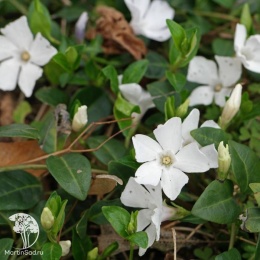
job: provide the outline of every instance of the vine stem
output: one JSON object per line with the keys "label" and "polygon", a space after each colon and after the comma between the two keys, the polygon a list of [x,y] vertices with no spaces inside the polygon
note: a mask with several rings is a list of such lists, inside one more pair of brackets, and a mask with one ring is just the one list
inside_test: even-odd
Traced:
{"label": "vine stem", "polygon": [[231,225],[231,231],[229,244],[229,248],[228,248],[229,250],[233,248],[235,242],[236,234],[236,225],[237,224],[233,223]]}
{"label": "vine stem", "polygon": [[134,245],[131,241],[130,243],[130,247],[129,260],[133,260],[134,246]]}

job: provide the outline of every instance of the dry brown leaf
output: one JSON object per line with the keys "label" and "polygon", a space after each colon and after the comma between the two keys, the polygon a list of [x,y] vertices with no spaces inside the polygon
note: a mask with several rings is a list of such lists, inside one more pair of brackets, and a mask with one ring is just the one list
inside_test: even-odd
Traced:
{"label": "dry brown leaf", "polygon": [[12,94],[8,92],[6,93],[1,91],[0,94],[0,125],[8,125],[12,123],[13,121],[13,114],[15,107],[15,102]]}
{"label": "dry brown leaf", "polygon": [[125,19],[122,13],[113,8],[105,6],[98,6],[96,10],[100,17],[96,22],[96,28],[89,30],[86,37],[91,39],[95,38],[97,34],[101,34],[104,40],[103,43],[103,49],[106,54],[119,54],[128,51],[136,60],[141,59],[145,55],[147,51],[144,42],[140,39],[136,37],[132,29],[129,24]]}
{"label": "dry brown leaf", "polygon": [[[41,150],[39,145],[37,141],[34,140],[30,141],[21,141],[5,143],[6,142],[0,142],[0,167],[10,166],[12,165],[16,165],[27,161],[41,156],[45,154],[46,153],[42,150]],[[46,170],[25,170],[28,172],[37,177],[41,176]]]}

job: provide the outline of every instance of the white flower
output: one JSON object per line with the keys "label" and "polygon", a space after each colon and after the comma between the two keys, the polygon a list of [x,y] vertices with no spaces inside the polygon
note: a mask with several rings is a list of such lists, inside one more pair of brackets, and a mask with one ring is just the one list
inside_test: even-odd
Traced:
{"label": "white flower", "polygon": [[132,18],[130,24],[134,31],[138,35],[142,35],[150,39],[158,41],[164,41],[170,38],[171,35],[166,23],[166,19],[173,19],[174,15],[174,11],[171,7],[166,1],[162,0],[153,0],[151,3],[151,0],[125,0],[125,4],[126,4],[131,13]]}
{"label": "white flower", "polygon": [[247,40],[247,33],[246,28],[245,26],[241,24],[237,24],[236,27],[234,43],[234,47],[236,52],[236,56],[240,59],[244,66],[246,68],[251,71],[255,72],[260,73],[260,35],[256,35],[250,36]]}
{"label": "white flower", "polygon": [[38,32],[34,40],[33,35],[29,28],[26,16],[22,16],[22,17],[11,23],[1,30],[2,35],[0,37],[0,61],[2,61],[0,67],[0,89],[7,91],[14,90],[17,83],[26,97],[30,97],[32,93],[36,80],[40,78],[42,74],[42,68],[38,67],[45,65],[57,52],[55,48],[51,46],[49,42]]}
{"label": "white flower", "polygon": [[179,194],[182,188],[188,181],[188,177],[184,172],[190,173],[195,172],[204,172],[210,169],[207,158],[199,149],[198,145],[194,142],[191,143],[182,147],[182,126],[181,119],[177,117],[173,117],[167,121],[164,125],[159,125],[153,132],[158,142],[147,136],[139,134],[132,138],[137,160],[138,162],[143,163],[136,171],[136,181],[141,184],[147,184],[155,186],[160,182],[164,193],[173,201]]}
{"label": "white flower", "polygon": [[[198,144],[196,140],[191,136],[190,132],[198,128],[200,113],[198,109],[193,109],[190,113],[185,119],[182,124],[182,146],[184,146],[190,143],[195,142],[198,146],[199,147],[201,152],[206,156],[210,168],[217,168],[218,166],[218,154],[216,149],[215,148],[214,144],[212,144],[202,147]],[[220,128],[218,124],[212,120],[206,120],[201,126],[201,127],[205,127]]]}
{"label": "white flower", "polygon": [[147,249],[149,247],[153,244],[155,240],[158,241],[160,237],[160,228],[161,222],[169,219],[175,215],[176,209],[169,207],[163,205],[161,188],[160,183],[156,186],[147,185],[144,187],[136,182],[132,176],[128,182],[124,190],[121,195],[121,202],[125,205],[131,207],[138,208],[142,208],[139,212],[137,218],[137,231],[145,230],[148,236],[148,244],[147,248],[141,248],[139,248],[139,255],[141,256],[145,253]]}
{"label": "white flower", "polygon": [[152,108],[155,106],[153,102],[152,97],[149,92],[145,90],[138,84],[137,83],[121,84],[122,80],[122,75],[118,75],[119,85],[119,89],[125,99],[131,103],[140,107],[140,114],[134,112],[131,116],[135,118],[134,120],[137,122],[141,120],[141,119],[148,109]]}
{"label": "white flower", "polygon": [[239,110],[241,103],[242,90],[242,86],[241,84],[237,84],[232,92],[230,97],[227,101],[222,112],[220,119],[220,124],[222,128],[225,128],[237,113]]}
{"label": "white flower", "polygon": [[236,83],[239,79],[242,72],[241,63],[238,58],[233,58],[227,57],[215,56],[218,66],[218,70],[215,62],[207,59],[201,56],[195,56],[191,61],[189,65],[187,79],[192,82],[200,83],[202,85],[194,89],[191,94],[189,98],[190,102],[190,106],[198,105],[200,104],[207,105],[211,104],[214,100],[218,106],[223,107],[225,103],[225,97],[230,95],[232,89],[232,85]]}
{"label": "white flower", "polygon": [[83,127],[87,124],[88,120],[87,110],[87,106],[85,105],[81,106],[80,106],[74,116],[72,122],[72,127],[73,131],[77,132],[81,131]]}
{"label": "white flower", "polygon": [[88,20],[88,14],[87,12],[83,12],[80,16],[77,22],[76,21],[75,30],[75,36],[78,41],[81,42],[84,40],[85,34],[86,25]]}
{"label": "white flower", "polygon": [[62,256],[65,256],[69,253],[71,245],[71,241],[69,240],[65,240],[67,241],[60,241],[59,243],[62,249]]}

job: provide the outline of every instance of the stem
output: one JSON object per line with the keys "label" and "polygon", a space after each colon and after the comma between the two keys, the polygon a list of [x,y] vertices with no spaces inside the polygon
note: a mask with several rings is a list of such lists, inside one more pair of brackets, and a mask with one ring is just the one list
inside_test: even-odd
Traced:
{"label": "stem", "polygon": [[0,172],[10,171],[20,169],[47,169],[47,166],[45,165],[31,164],[27,164],[29,165],[18,165],[3,167],[0,168]]}
{"label": "stem", "polygon": [[130,247],[129,260],[133,260],[134,244],[131,242],[130,243]]}
{"label": "stem", "polygon": [[237,224],[233,223],[231,225],[231,231],[229,244],[229,248],[228,248],[229,250],[233,248],[235,242],[236,234],[236,225]]}
{"label": "stem", "polygon": [[217,18],[230,21],[237,21],[240,20],[235,17],[230,15],[228,15],[221,13],[213,12],[197,11],[198,10],[194,11],[194,13],[195,15],[204,16],[206,17]]}
{"label": "stem", "polygon": [[19,11],[24,15],[27,15],[28,12],[26,8],[23,4],[20,3],[20,1],[14,0],[9,0],[10,5],[11,4]]}

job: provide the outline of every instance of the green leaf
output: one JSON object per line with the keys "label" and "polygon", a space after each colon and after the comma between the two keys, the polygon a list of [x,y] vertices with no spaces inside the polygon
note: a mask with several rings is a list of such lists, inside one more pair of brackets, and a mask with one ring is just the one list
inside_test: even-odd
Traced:
{"label": "green leaf", "polygon": [[73,196],[80,200],[85,200],[90,186],[91,178],[91,169],[90,164],[87,158],[79,154],[67,154],[61,157],[57,157],[51,156],[46,161],[47,166],[50,172],[55,179],[64,190]]}
{"label": "green leaf", "polygon": [[112,255],[112,253],[116,251],[119,247],[119,246],[118,242],[114,242],[112,243],[107,247],[105,249],[102,253],[100,257],[99,259],[98,257],[98,260],[105,259],[109,258],[108,257]]}
{"label": "green leaf", "polygon": [[18,106],[15,109],[13,114],[13,118],[16,124],[17,123],[21,123],[21,124],[25,122],[25,120],[26,116],[32,112],[32,109],[30,105],[27,101],[23,101],[21,102],[20,102]]}
{"label": "green leaf", "polygon": [[139,83],[140,81],[143,77],[148,67],[148,61],[146,60],[140,60],[133,63],[127,67],[123,74],[122,84],[133,83]]}
{"label": "green leaf", "polygon": [[244,25],[245,26],[247,31],[247,35],[253,34],[253,22],[250,10],[250,7],[248,3],[245,3],[243,6],[242,13],[241,11],[240,23]]}
{"label": "green leaf", "polygon": [[15,137],[26,138],[35,139],[39,139],[39,135],[38,130],[28,125],[24,124],[10,124],[12,125],[1,126],[0,129],[0,137]]}
{"label": "green leaf", "polygon": [[73,228],[72,241],[72,249],[73,259],[78,260],[87,259],[87,253],[93,248],[91,240],[88,236],[85,235],[84,239],[79,236],[78,235],[74,229]]}
{"label": "green leaf", "polygon": [[212,43],[212,48],[215,54],[221,56],[232,56],[234,52],[233,45],[233,41],[225,39],[219,38],[215,38]]}
{"label": "green leaf", "polygon": [[60,52],[58,53],[54,56],[53,56],[52,60],[61,67],[64,71],[68,72],[72,72],[73,71],[68,61],[67,60],[66,55]]}
{"label": "green leaf", "polygon": [[13,241],[14,243],[13,239],[7,238],[2,238],[4,239],[0,239],[0,259],[3,260],[8,260],[9,256],[9,254],[6,254],[5,251],[8,251],[12,249]]}
{"label": "green leaf", "polygon": [[221,254],[215,257],[215,260],[241,260],[241,256],[239,252],[236,248],[233,248],[229,250],[229,251],[221,253]]}
{"label": "green leaf", "polygon": [[222,140],[225,143],[227,143],[229,139],[229,135],[225,133],[222,129],[213,128],[209,127],[202,127],[191,131],[191,136],[202,146],[210,145],[210,144],[214,143],[214,144],[217,149],[219,144]]}
{"label": "green leaf", "polygon": [[[102,163],[106,165],[112,160],[114,160],[118,159],[123,156],[126,152],[124,145],[121,141],[115,139],[111,139],[103,145],[96,151],[92,153],[102,162]],[[102,144],[103,142],[107,140],[108,137],[104,136],[95,136],[87,139],[87,143],[90,148],[95,148]]]}
{"label": "green leaf", "polygon": [[238,216],[240,212],[240,208],[236,202],[233,197],[233,184],[231,180],[226,180],[222,183],[216,180],[211,182],[204,191],[199,198],[193,207],[192,211],[191,211],[193,215],[197,216],[205,220],[210,221],[221,224],[225,224],[232,223]]}
{"label": "green leaf", "polygon": [[33,176],[23,171],[17,170],[18,171],[4,172],[0,172],[0,210],[13,210],[11,209],[22,210],[29,209],[35,205],[40,200],[42,193],[42,188],[40,182]]}
{"label": "green leaf", "polygon": [[147,233],[143,231],[140,231],[135,233],[130,235],[131,236],[126,237],[126,239],[142,248],[146,248],[148,245],[148,238]]}
{"label": "green leaf", "polygon": [[165,103],[165,119],[166,121],[171,118],[175,116],[175,97],[173,96],[169,96],[171,97],[168,97]]}
{"label": "green leaf", "polygon": [[147,70],[145,74],[145,77],[153,79],[158,79],[162,78],[165,74],[165,72],[169,65],[166,59],[162,56],[156,52],[152,51],[149,51],[146,56],[146,59],[149,61]]}
{"label": "green leaf", "polygon": [[243,229],[244,227],[246,231],[250,232],[259,233],[260,231],[260,208],[248,208],[246,214],[246,219],[243,224]]}
{"label": "green leaf", "polygon": [[36,98],[41,101],[41,102],[55,107],[59,104],[68,104],[69,98],[68,94],[66,92],[59,90],[61,89],[50,87],[42,87],[44,88],[40,88],[35,94]]}
{"label": "green leaf", "polygon": [[85,238],[87,233],[86,234],[87,230],[87,223],[88,213],[89,212],[85,211],[78,222],[76,226],[75,230],[77,234],[81,239]]}
{"label": "green leaf", "polygon": [[181,73],[177,73],[175,74],[170,71],[166,71],[166,77],[170,83],[177,92],[180,92],[184,86],[186,82],[186,77]]}
{"label": "green leaf", "polygon": [[102,211],[107,220],[108,220],[117,233],[124,238],[126,238],[128,237],[128,233],[126,232],[128,225],[130,221],[130,216],[129,212],[122,208],[117,206],[103,206],[102,209]]}
{"label": "green leaf", "polygon": [[250,183],[249,186],[254,193],[254,196],[257,202],[258,206],[260,206],[260,183]]}
{"label": "green leaf", "polygon": [[226,8],[230,8],[235,4],[236,0],[213,0],[214,2]]}
{"label": "green leaf", "polygon": [[43,253],[41,257],[42,257],[43,260],[58,260],[60,259],[62,254],[62,250],[61,246],[57,243],[53,243],[47,242],[49,243],[45,243],[42,248]]}
{"label": "green leaf", "polygon": [[102,69],[102,71],[104,74],[110,81],[111,90],[116,94],[119,92],[119,85],[117,72],[114,66],[110,65],[106,66],[106,67]]}
{"label": "green leaf", "polygon": [[250,190],[249,188],[249,184],[252,183],[259,183],[260,181],[259,171],[260,167],[260,162],[258,157],[257,156],[248,146],[237,143],[233,141],[229,141],[229,151],[231,155],[231,163],[232,171],[234,175],[236,181],[241,190],[242,193],[248,192]]}
{"label": "green leaf", "polygon": [[173,20],[167,19],[166,22],[169,29],[174,42],[176,47],[177,47],[178,51],[182,52],[182,45],[186,38],[186,34],[185,31],[182,26],[181,26]]}

